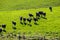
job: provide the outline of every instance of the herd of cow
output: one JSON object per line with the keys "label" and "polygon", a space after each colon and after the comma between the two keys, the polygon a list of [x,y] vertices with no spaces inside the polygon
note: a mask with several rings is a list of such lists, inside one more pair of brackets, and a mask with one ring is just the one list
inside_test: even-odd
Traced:
{"label": "herd of cow", "polygon": [[[38,18],[39,20],[42,16],[45,20],[46,19],[45,16],[46,18],[46,13],[45,13],[41,11],[39,12],[36,13],[36,17],[33,16],[33,14],[29,14],[29,18],[26,18],[20,17],[20,23],[22,24],[26,24],[24,25],[28,24],[25,22],[28,21],[30,23],[27,25],[33,26],[30,24],[32,20],[34,20],[34,24],[37,25]],[[0,27],[0,32],[4,31],[5,32],[6,32],[5,27],[6,29],[6,24],[4,24],[0,25],[1,26],[3,27],[1,28]],[[16,26],[16,22],[14,21],[12,21],[14,31],[15,29],[16,31],[16,27],[14,26]],[[3,31],[2,29],[3,28]]]}
{"label": "herd of cow", "polygon": [[21,24],[25,24],[26,25],[27,24],[26,21],[30,23],[28,25],[32,26],[31,23],[33,19],[35,25],[37,25],[37,21],[42,17],[42,18],[46,19],[45,16],[46,18],[46,13],[42,12],[44,11],[38,11],[40,12],[36,12],[36,17],[34,17],[34,15],[30,13],[29,14],[29,18],[26,18],[21,16],[20,18],[20,22]]}
{"label": "herd of cow", "polygon": [[[28,24],[25,22],[28,21],[30,23],[27,25],[32,26],[31,24],[30,24],[33,19],[35,25],[38,25],[37,22],[41,17],[45,19],[48,19],[46,17],[46,13],[42,11],[38,11],[40,12],[36,12],[36,17],[34,17],[34,15],[30,13],[29,14],[29,18],[26,18],[21,16],[20,19],[20,23],[22,24],[26,24],[24,25]],[[49,7],[49,8],[52,13],[52,7]]]}
{"label": "herd of cow", "polygon": [[[37,22],[40,18],[48,19],[46,17],[46,13],[42,11],[38,11],[40,12],[36,12],[36,17],[34,17],[34,15],[30,13],[28,14],[29,16],[29,18],[27,18],[20,16],[19,20],[20,18],[20,24],[24,25],[22,24],[27,25],[27,23],[28,21],[30,23],[28,25],[31,27],[32,26],[31,23],[33,19],[35,25],[38,25]],[[1,24],[3,25],[0,25],[2,28],[0,28],[0,35],[2,32],[6,32],[5,27],[6,29],[6,24]],[[15,29],[16,31],[16,27],[14,26],[16,26],[16,22],[14,21],[12,21],[14,31]],[[52,7],[49,7],[49,8],[52,13]],[[20,36],[19,36],[19,38],[22,38]],[[42,39],[41,38],[41,40],[42,40]],[[26,22],[26,21],[27,21],[27,22]],[[19,39],[19,40],[20,40],[20,39]]]}

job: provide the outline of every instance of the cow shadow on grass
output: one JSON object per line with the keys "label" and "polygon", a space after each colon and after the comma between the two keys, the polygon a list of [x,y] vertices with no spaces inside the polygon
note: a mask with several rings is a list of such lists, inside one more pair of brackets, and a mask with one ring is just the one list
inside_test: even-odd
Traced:
{"label": "cow shadow on grass", "polygon": [[34,23],[36,25],[40,25],[38,23]]}

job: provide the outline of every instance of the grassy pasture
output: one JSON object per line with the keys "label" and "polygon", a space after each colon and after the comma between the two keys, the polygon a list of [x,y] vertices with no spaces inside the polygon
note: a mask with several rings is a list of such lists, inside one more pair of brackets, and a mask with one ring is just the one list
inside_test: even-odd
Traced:
{"label": "grassy pasture", "polygon": [[[26,32],[26,35],[34,35],[34,33],[40,33],[44,34],[46,32],[51,32],[49,31],[54,32],[60,32],[60,6],[58,7],[53,7],[53,12],[50,12],[48,8],[44,8],[34,9],[23,10],[11,11],[1,11],[0,14],[0,24],[6,24],[7,25],[6,29],[8,34],[8,32],[13,32],[14,30],[12,28],[12,23],[10,22],[15,21],[17,22],[16,28],[17,27],[16,33],[20,32],[22,34],[24,32]],[[40,25],[34,25],[34,21],[32,19],[31,25],[32,23],[32,27],[31,27],[27,25],[21,25],[20,22],[19,17],[22,16],[28,18],[29,17],[28,14],[31,13],[34,15],[35,18],[35,13],[39,11],[43,11],[46,12],[47,15],[46,16],[47,20],[42,18],[38,20],[40,21],[36,22]],[[31,34],[28,33],[31,32]],[[27,21],[27,23],[28,23],[28,22]],[[1,28],[1,27],[0,26],[0,28]]]}
{"label": "grassy pasture", "polygon": [[[25,0],[27,1],[23,0],[0,0],[0,25],[3,24],[6,24],[7,25],[6,30],[7,32],[6,33],[2,32],[2,34],[4,34],[6,36],[5,34],[7,34],[15,31],[13,29],[12,28],[13,24],[12,26],[12,21],[16,21],[17,25],[16,26],[17,29],[15,30],[16,35],[18,33],[20,33],[22,36],[25,31],[26,34],[25,35],[31,36],[38,35],[39,37],[40,34],[43,35],[47,32],[58,32],[59,34],[58,35],[60,36],[60,0]],[[22,16],[28,18],[29,17],[28,14],[31,13],[35,16],[33,17],[36,17],[36,12],[37,12],[40,11],[46,12],[46,17],[47,19],[40,18],[38,22],[36,22],[40,25],[35,25],[33,19],[31,23],[32,25],[32,27],[29,26],[27,21],[26,20],[27,24],[28,25],[24,25],[20,24],[20,22],[19,17]],[[47,7],[52,6],[53,8],[53,12],[50,12],[49,8]],[[4,39],[0,37],[0,40],[13,40],[13,39],[9,38],[7,39],[6,38]],[[14,40],[17,40],[19,39],[15,38],[14,39]],[[3,27],[0,26],[0,27],[1,28]],[[52,35],[53,37],[53,34]]]}

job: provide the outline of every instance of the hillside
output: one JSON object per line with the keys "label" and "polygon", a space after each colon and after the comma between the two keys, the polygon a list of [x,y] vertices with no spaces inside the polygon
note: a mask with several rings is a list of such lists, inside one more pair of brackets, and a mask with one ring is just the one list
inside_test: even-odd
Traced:
{"label": "hillside", "polygon": [[[53,7],[53,12],[50,12],[48,8],[42,8],[36,9],[22,10],[12,11],[8,11],[0,12],[0,26],[2,24],[6,24],[7,25],[6,29],[7,33],[9,32],[13,32],[14,30],[12,28],[12,21],[16,21],[17,25],[16,26],[17,29],[16,30],[17,34],[19,32],[24,33],[22,32],[26,32],[26,33],[30,31],[33,33],[38,32],[36,31],[43,33],[52,31],[51,32],[60,32],[60,28],[59,30],[60,26],[60,7]],[[19,16],[20,18],[20,16],[28,18],[28,16],[29,18],[28,13],[32,13],[34,16],[35,18],[36,16],[35,17],[37,11],[41,11],[41,9],[44,13],[45,11],[47,15],[46,16],[47,20],[42,18],[38,20],[40,21],[36,22],[40,25],[34,25],[34,21],[32,19],[31,25],[32,23],[32,27],[31,27],[28,25],[24,25],[20,24]],[[58,14],[57,15],[57,13],[58,13]],[[27,23],[28,23],[28,22],[27,21]],[[32,29],[33,29],[33,30],[32,31]],[[60,34],[60,33],[59,33],[59,34]]]}
{"label": "hillside", "polygon": [[[0,40],[18,40],[18,36],[21,36],[22,40],[24,35],[25,36],[27,37],[25,38],[35,37],[35,40],[40,39],[40,35],[41,37],[42,38],[44,39],[44,37],[51,38],[48,40],[52,40],[50,39],[55,40],[55,38],[59,38],[59,40],[60,40],[60,0],[0,0]],[[38,25],[35,24],[34,17],[36,17],[36,12],[40,12],[38,11],[42,11],[46,13],[46,17],[45,15],[46,19],[41,16],[43,16],[42,14],[39,18],[41,19],[38,19],[37,23]],[[34,18],[33,16],[30,24],[26,19],[25,23],[26,21],[26,25],[25,26],[23,19],[22,21],[22,25],[21,23],[20,16],[22,16],[22,17],[27,19],[30,18],[28,14],[30,13],[33,14]],[[51,6],[52,6],[53,11],[51,12],[48,7]],[[6,28],[3,28],[2,25],[5,24],[6,26]],[[15,24],[11,22],[13,21],[17,24],[13,25]],[[15,28],[16,29],[13,28],[14,26]],[[1,30],[2,28],[2,32]],[[5,33],[4,31],[5,29]],[[13,34],[15,35],[12,35]]]}
{"label": "hillside", "polygon": [[60,4],[60,0],[0,0],[0,11],[5,10],[3,11],[11,10],[15,10],[26,9],[30,9],[35,8],[33,9],[38,8],[51,6],[59,6]]}

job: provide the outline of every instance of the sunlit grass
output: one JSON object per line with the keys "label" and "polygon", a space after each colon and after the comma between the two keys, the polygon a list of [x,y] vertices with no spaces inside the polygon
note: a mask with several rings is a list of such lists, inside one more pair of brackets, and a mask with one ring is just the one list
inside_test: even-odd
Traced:
{"label": "sunlit grass", "polygon": [[[17,30],[16,28],[16,33],[20,32],[22,34],[24,32],[26,32],[26,35],[30,35],[36,33],[36,32],[39,33],[43,33],[51,31],[52,32],[59,32],[60,31],[59,27],[60,29],[60,7],[53,7],[53,12],[49,12],[51,11],[47,8],[43,8],[35,9],[24,10],[10,11],[1,11],[0,14],[0,24],[6,24],[7,25],[6,29],[7,33],[9,32],[13,32],[14,30],[12,28],[12,21],[16,21],[17,25],[16,24]],[[40,25],[34,25],[34,21],[31,22],[32,26],[33,27],[31,27],[27,25],[21,25],[20,22],[19,17],[22,16],[28,18],[28,14],[31,13],[34,15],[35,18],[36,11],[37,12],[40,11],[46,12],[47,15],[46,16],[47,20],[42,18],[38,20],[40,21],[36,22]],[[28,33],[31,32],[31,34]]]}

